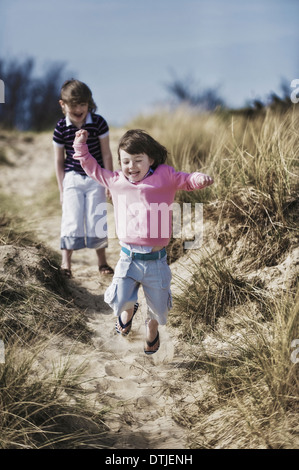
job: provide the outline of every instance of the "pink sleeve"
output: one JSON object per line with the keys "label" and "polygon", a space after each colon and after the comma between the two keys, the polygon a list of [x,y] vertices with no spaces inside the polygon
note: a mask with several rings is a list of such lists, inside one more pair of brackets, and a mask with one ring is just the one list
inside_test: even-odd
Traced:
{"label": "pink sleeve", "polygon": [[177,190],[182,190],[191,191],[199,189],[203,189],[213,183],[213,180],[207,175],[202,173],[196,172],[193,173],[177,172],[171,167],[175,184]]}
{"label": "pink sleeve", "polygon": [[78,144],[73,145],[75,152],[73,156],[74,159],[79,160],[82,167],[87,174],[102,185],[109,187],[113,181],[114,181],[118,174],[117,172],[112,172],[101,167],[93,156],[89,153],[87,144],[83,143]]}

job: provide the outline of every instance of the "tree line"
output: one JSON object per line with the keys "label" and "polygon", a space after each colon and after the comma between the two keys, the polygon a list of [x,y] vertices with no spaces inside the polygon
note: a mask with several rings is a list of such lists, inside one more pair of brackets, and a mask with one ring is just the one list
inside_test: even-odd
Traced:
{"label": "tree line", "polygon": [[[47,66],[41,76],[36,77],[35,62],[33,58],[29,58],[22,60],[8,60],[0,58],[0,81],[5,89],[5,102],[0,102],[0,124],[1,128],[40,131],[51,129],[61,116],[61,110],[58,104],[60,89],[63,82],[72,76],[65,71],[65,63],[52,63]],[[171,94],[171,101],[175,106],[185,104],[199,111],[229,110],[221,96],[217,88],[210,88],[200,89],[199,84],[189,77],[181,78],[173,77],[164,87]],[[271,107],[283,112],[293,105],[290,98],[290,89],[287,83],[283,82],[281,86],[282,96],[272,93],[263,101],[259,100],[252,100],[249,104],[238,110],[230,111],[245,114],[249,116],[261,112],[267,107]]]}
{"label": "tree line", "polygon": [[31,57],[21,61],[0,59],[0,78],[4,86],[4,103],[0,103],[0,125],[2,128],[41,131],[53,128],[53,126],[61,116],[61,110],[58,103],[60,90],[61,85],[65,79],[65,65],[61,63],[53,63],[48,65],[41,76],[36,77],[35,62]]}

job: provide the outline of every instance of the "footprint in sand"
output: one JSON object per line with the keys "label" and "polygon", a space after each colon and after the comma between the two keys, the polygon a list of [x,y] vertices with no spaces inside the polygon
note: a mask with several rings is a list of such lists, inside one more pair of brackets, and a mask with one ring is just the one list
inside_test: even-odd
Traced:
{"label": "footprint in sand", "polygon": [[121,362],[116,362],[112,361],[114,362],[110,362],[105,365],[105,371],[108,376],[113,376],[119,378],[126,378],[129,376],[136,376],[140,375],[141,371],[137,369],[134,365]]}

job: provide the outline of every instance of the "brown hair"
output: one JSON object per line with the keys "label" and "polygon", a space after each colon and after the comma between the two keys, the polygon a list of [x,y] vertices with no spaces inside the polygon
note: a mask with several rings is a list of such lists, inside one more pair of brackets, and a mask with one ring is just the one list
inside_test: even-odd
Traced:
{"label": "brown hair", "polygon": [[88,103],[88,108],[90,112],[96,112],[97,107],[92,97],[92,93],[88,86],[84,83],[78,80],[72,79],[65,81],[61,88],[60,96],[62,101],[71,106],[82,103]]}
{"label": "brown hair", "polygon": [[121,139],[119,143],[118,149],[118,153],[119,161],[120,163],[120,150],[124,150],[126,152],[131,155],[142,154],[142,153],[147,154],[150,159],[154,160],[152,167],[154,169],[158,167],[158,165],[165,163],[168,155],[168,152],[166,148],[154,139],[147,133],[143,130],[139,129],[133,129],[126,132]]}

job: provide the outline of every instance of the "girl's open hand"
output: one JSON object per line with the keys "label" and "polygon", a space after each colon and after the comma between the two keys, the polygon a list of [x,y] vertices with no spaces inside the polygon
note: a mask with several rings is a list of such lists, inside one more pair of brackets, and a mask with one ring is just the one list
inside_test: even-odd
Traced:
{"label": "girl's open hand", "polygon": [[82,129],[81,129],[76,132],[75,137],[74,144],[82,143],[86,143],[88,136],[88,132],[86,130]]}

